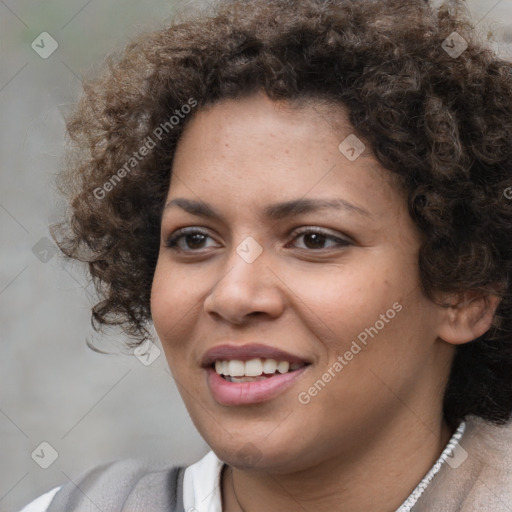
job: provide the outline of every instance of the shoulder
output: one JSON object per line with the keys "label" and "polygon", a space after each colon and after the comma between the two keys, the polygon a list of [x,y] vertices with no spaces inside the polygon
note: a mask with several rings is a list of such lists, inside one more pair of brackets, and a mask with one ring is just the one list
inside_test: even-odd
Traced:
{"label": "shoulder", "polygon": [[494,425],[470,415],[466,420],[466,429],[457,447],[452,451],[451,455],[427,489],[414,511],[439,510],[445,512],[473,512],[477,510],[491,510],[495,512],[503,512],[511,510],[507,504],[512,503],[512,422],[502,426]]}
{"label": "shoulder", "polygon": [[458,482],[464,494],[463,510],[492,510],[496,512],[509,511],[508,505],[512,502],[512,426],[510,422],[501,426],[492,424],[476,417],[467,417],[467,433],[461,440],[461,445],[464,450],[457,464],[452,469],[453,474],[460,474]]}
{"label": "shoulder", "polygon": [[176,466],[155,467],[151,463],[135,459],[126,459],[97,466],[75,479],[52,491],[52,495],[47,508],[43,508],[49,497],[45,494],[29,505],[36,505],[40,508],[29,508],[20,512],[84,512],[102,510],[102,512],[117,512],[122,507],[128,506],[131,511],[160,510],[179,511],[182,503],[182,486],[184,467]]}

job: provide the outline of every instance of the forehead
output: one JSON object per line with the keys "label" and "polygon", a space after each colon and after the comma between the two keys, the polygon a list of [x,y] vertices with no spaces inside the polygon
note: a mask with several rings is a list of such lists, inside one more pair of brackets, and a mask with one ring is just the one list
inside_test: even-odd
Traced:
{"label": "forehead", "polygon": [[[193,161],[217,159],[226,159],[239,162],[238,166],[250,163],[256,165],[271,154],[275,163],[282,163],[285,154],[298,168],[306,166],[312,161],[317,165],[322,156],[325,162],[333,152],[338,156],[353,157],[355,148],[357,161],[366,160],[367,166],[377,169],[378,163],[373,156],[370,147],[357,137],[349,121],[346,108],[339,104],[327,103],[320,99],[316,102],[312,99],[289,102],[285,100],[273,101],[261,92],[238,99],[225,99],[196,112],[187,125],[178,143],[174,161],[175,166]],[[297,166],[297,160],[301,161],[302,165]]]}
{"label": "forehead", "polygon": [[[266,129],[270,138],[278,137],[286,135],[290,141],[294,138],[305,138],[313,141],[319,137],[324,138],[328,130],[338,138],[344,135],[354,134],[354,129],[350,122],[348,109],[343,104],[321,98],[298,98],[291,100],[271,100],[262,91],[236,99],[224,99],[197,111],[192,118],[185,129],[182,139],[188,138],[188,134],[193,126],[195,138],[202,130],[212,140],[220,139],[228,136],[250,134],[262,127]],[[370,147],[365,147],[361,153],[361,157],[373,157]],[[239,129],[239,133],[234,133]]]}
{"label": "forehead", "polygon": [[[366,203],[365,197],[377,190],[383,197],[386,187],[397,188],[388,183],[392,174],[378,165],[369,147],[353,133],[346,110],[340,107],[336,110],[324,103],[317,104],[313,102],[294,104],[283,101],[275,102],[260,93],[246,98],[222,101],[196,113],[187,126],[179,142],[173,164],[169,196],[187,196],[191,199],[213,199],[221,196],[233,203],[244,201],[257,202],[260,197],[265,205],[303,197],[332,198],[331,190],[348,194],[346,201],[356,205]],[[356,159],[348,150],[356,141]],[[388,195],[387,200],[396,200]]]}

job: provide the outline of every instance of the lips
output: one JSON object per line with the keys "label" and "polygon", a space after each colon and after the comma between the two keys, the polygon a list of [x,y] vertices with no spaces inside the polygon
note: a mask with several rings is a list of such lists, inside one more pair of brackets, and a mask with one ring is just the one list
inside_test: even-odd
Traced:
{"label": "lips", "polygon": [[307,365],[297,370],[283,374],[277,374],[274,376],[251,382],[242,382],[236,383],[227,381],[210,368],[206,369],[207,375],[207,384],[214,399],[217,403],[223,406],[249,406],[260,403],[269,401],[278,397],[297,384],[304,374],[310,369]]}
{"label": "lips", "polygon": [[[227,344],[214,347],[206,352],[202,360],[202,367],[206,370],[207,384],[216,402],[224,406],[238,406],[255,404],[271,400],[292,387],[308,368],[311,362],[300,356],[272,347],[260,344],[240,345]],[[236,362],[236,367],[248,361],[252,363],[257,359],[286,362],[283,374],[278,371],[272,375],[268,375],[252,378],[244,377],[240,379],[219,374],[215,369],[215,365],[219,366],[219,362]],[[293,366],[298,367],[292,370]]]}

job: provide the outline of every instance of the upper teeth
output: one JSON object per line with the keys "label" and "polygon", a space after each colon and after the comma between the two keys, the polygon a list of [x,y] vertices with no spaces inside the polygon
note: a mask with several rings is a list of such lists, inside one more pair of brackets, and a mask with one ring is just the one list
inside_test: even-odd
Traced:
{"label": "upper teeth", "polygon": [[263,374],[271,374],[277,371],[280,373],[287,373],[290,369],[293,371],[303,366],[303,363],[295,363],[291,364],[286,361],[278,361],[274,359],[267,359],[255,358],[247,361],[235,360],[223,361],[217,360],[215,363],[215,370],[220,375],[225,375],[235,377],[240,377],[244,376],[253,377],[259,376]]}

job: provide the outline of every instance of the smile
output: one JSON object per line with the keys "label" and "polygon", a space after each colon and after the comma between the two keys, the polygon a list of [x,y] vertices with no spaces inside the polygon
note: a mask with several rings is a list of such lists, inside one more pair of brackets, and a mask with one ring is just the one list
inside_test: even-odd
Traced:
{"label": "smile", "polygon": [[208,386],[215,401],[221,405],[230,406],[248,405],[264,402],[272,399],[283,393],[295,383],[311,364],[306,358],[285,351],[272,346],[257,344],[240,345],[234,342],[213,347],[204,354],[201,361],[201,365],[206,373]]}

